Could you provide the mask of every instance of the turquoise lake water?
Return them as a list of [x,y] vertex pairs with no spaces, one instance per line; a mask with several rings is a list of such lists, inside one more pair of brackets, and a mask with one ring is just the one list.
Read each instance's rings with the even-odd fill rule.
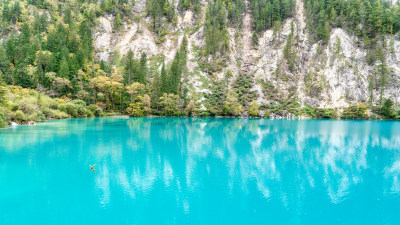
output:
[[[153,225],[168,224],[191,225],[228,224],[232,225],[253,224],[292,224],[307,225],[322,224],[326,225],[351,224],[371,225],[400,224],[400,122],[310,120],[306,121],[286,121],[255,119],[153,118],[95,118],[51,121],[34,126],[19,126],[15,128],[0,129],[0,224],[124,224]],[[89,165],[95,164],[96,172],[91,171]]]

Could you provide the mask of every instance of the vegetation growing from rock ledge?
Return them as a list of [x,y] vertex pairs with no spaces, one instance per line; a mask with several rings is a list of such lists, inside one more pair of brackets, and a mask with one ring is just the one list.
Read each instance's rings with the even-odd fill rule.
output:
[[252,75],[246,74],[239,74],[239,75],[232,85],[232,89],[237,93],[237,98],[241,105],[245,107],[246,106],[252,102],[252,100],[257,99],[257,95],[256,91],[251,90],[254,85],[254,82],[252,78]]

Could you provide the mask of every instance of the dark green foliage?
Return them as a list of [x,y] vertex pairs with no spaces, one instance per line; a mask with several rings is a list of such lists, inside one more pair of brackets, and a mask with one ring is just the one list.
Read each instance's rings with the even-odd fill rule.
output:
[[386,59],[384,51],[382,47],[378,47],[377,50],[376,55],[377,59],[376,74],[377,72],[378,82],[377,82],[379,89],[380,93],[380,97],[379,104],[381,108],[383,104],[383,93],[387,84],[388,76],[388,68],[387,66]]
[[212,55],[216,53],[223,55],[229,50],[229,36],[227,28],[227,14],[225,2],[221,0],[217,0],[214,2],[210,2],[206,14],[206,20],[204,25],[205,33],[205,39],[206,41],[205,50],[203,53],[205,56]]
[[153,27],[154,31],[158,34],[160,35],[163,30],[165,29],[163,24],[162,19],[165,16],[168,22],[172,22],[176,20],[176,14],[172,3],[171,5],[168,0],[149,0],[146,5],[148,14],[152,17]]
[[368,118],[367,111],[367,107],[363,104],[359,104],[361,105],[352,106],[345,108],[342,113],[341,118],[346,119],[366,119]]
[[103,114],[103,110],[101,108],[94,104],[92,104],[88,106],[87,109],[91,112],[92,112],[93,115],[97,117],[102,115]]
[[390,99],[386,99],[381,110],[381,114],[384,118],[389,119],[394,119],[395,117],[395,113],[393,107],[393,101]]
[[234,0],[230,1],[227,1],[226,6],[228,13],[228,20],[231,25],[240,26],[241,26],[242,22],[242,15],[244,12],[245,8],[245,4],[244,0]]
[[124,83],[125,85],[129,85],[133,83],[134,82],[138,82],[143,84],[147,84],[147,55],[143,52],[139,61],[134,58],[133,50],[129,50],[126,56],[125,61],[124,71],[123,75],[124,79]]
[[168,93],[172,93],[177,94],[181,92],[182,90],[182,80],[183,76],[186,72],[187,52],[187,41],[186,37],[184,37],[180,48],[178,52],[176,54],[172,63],[169,74],[168,81],[169,84],[167,89]]
[[253,25],[257,32],[263,31],[263,30],[272,28],[276,21],[282,21],[289,17],[293,15],[294,10],[295,2],[294,0],[251,0],[251,11],[253,15]]
[[237,99],[238,97],[239,102],[242,106],[246,106],[250,104],[253,100],[257,99],[257,95],[256,91],[251,91],[250,89],[254,86],[254,82],[251,75],[245,74],[239,74],[239,75],[233,84],[233,88],[236,92],[238,94]]
[[5,88],[3,85],[1,84],[3,84],[1,80],[1,76],[0,78],[0,104],[5,102],[5,96],[7,92],[6,86]]
[[62,111],[72,116],[73,117],[86,117],[94,114],[95,113],[101,113],[101,110],[97,109],[99,108],[95,109],[92,105],[91,107],[87,107],[85,102],[81,100],[75,100],[62,104],[58,105],[58,110]]
[[7,126],[7,121],[6,116],[4,112],[4,111],[0,105],[0,128]]
[[[292,96],[286,99],[281,99],[279,100],[281,101],[272,103],[268,106],[264,106],[262,107],[266,108],[269,114],[273,113],[277,115],[284,116],[288,115],[287,114],[287,113],[291,113],[296,116],[302,114],[301,111],[300,106],[298,102],[296,97]],[[305,113],[313,118],[317,118],[315,114],[311,115],[308,114],[310,113]]]
[[0,47],[0,77],[2,77],[2,81],[0,81],[1,82],[3,81],[7,83],[8,84],[13,84],[14,82],[12,74],[11,65],[11,63],[7,56],[7,54],[3,47],[1,45]]
[[337,117],[337,109],[331,108],[316,108],[308,106],[307,106],[303,109],[305,112],[305,114],[313,118],[326,119],[336,119]]
[[298,98],[296,94],[296,89],[293,87],[288,90],[289,92],[288,96],[283,96],[279,94],[279,90],[274,85],[269,82],[261,81],[261,86],[266,97],[266,99],[271,103],[262,105],[261,104],[260,108],[266,109],[268,114],[273,113],[281,116],[285,116],[285,112],[289,112],[297,116],[301,114],[300,110],[301,106],[300,106]]
[[284,48],[284,56],[287,61],[288,67],[291,72],[293,72],[295,68],[295,64],[296,54],[295,50],[292,48],[292,44],[294,32],[294,27],[293,22],[292,20],[291,27],[291,32],[288,37],[287,40],[286,44]]
[[7,22],[14,23],[21,20],[20,15],[21,17],[21,5],[19,1],[14,1],[10,3],[10,1],[4,1],[4,4],[2,10],[2,16],[4,21]]
[[162,94],[162,92],[161,88],[162,88],[160,75],[157,72],[153,77],[150,87],[151,108],[158,110],[158,101]]
[[193,10],[196,14],[200,12],[201,8],[201,1],[199,0],[179,0],[179,9],[183,11],[188,10]]
[[146,53],[143,52],[141,55],[140,62],[140,66],[138,78],[138,82],[143,84],[147,84],[147,57]]
[[71,25],[73,21],[72,14],[71,16],[71,11],[69,7],[67,7],[64,12],[63,20],[65,24]]
[[277,95],[278,91],[270,82],[262,82],[261,86],[262,86],[264,94],[268,100],[273,100],[271,101],[277,102],[281,100],[281,98]]
[[[185,36],[182,41],[181,46],[174,58],[168,71],[163,61],[160,74],[156,74],[153,79],[151,86],[153,94],[151,98],[153,101],[159,98],[164,93],[177,95],[184,99],[185,92],[184,88],[185,84],[181,81],[186,81],[185,77],[187,72],[186,64],[187,60],[187,40]],[[147,73],[147,67],[142,64],[141,68],[143,68],[143,73]],[[142,55],[142,61],[146,57]]]
[[41,14],[39,17],[39,14],[36,14],[35,17],[34,28],[34,32],[35,34],[39,34],[43,32],[47,31],[48,22],[48,18],[47,18],[46,14]]
[[222,115],[222,107],[225,101],[227,90],[228,92],[228,87],[227,80],[223,80],[213,79],[213,82],[211,83],[210,88],[211,94],[207,94],[206,97],[206,104],[207,112],[208,110],[210,116],[221,115]]
[[114,31],[119,31],[119,30],[121,26],[122,25],[120,12],[118,11],[114,20]]
[[317,32],[317,38],[325,43],[327,43],[329,39],[329,25],[325,11],[322,9],[317,16],[318,24],[316,32]]
[[86,107],[86,103],[82,100],[76,99],[77,100],[73,100],[70,102],[66,104],[71,104],[75,105],[75,106],[77,110],[78,115],[76,116],[87,116],[87,113],[88,111]]
[[256,48],[258,45],[258,40],[259,42],[258,37],[256,32],[253,32],[252,41],[252,45]]
[[[64,11],[63,19],[66,24],[60,22],[56,22],[54,17],[50,17],[50,22],[46,13],[39,14],[38,12],[34,12],[34,22],[32,27],[26,22],[22,25],[20,34],[12,32],[9,37],[0,48],[0,58],[1,72],[5,82],[8,84],[17,84],[24,87],[31,88],[42,87],[48,89],[52,89],[52,80],[46,74],[50,72],[55,72],[58,76],[69,80],[75,86],[76,82],[75,78],[79,69],[84,69],[87,63],[92,61],[93,45],[92,34],[90,24],[85,20],[81,21],[79,25],[74,25],[74,19],[69,8]],[[49,22],[52,24],[53,28],[48,30]],[[75,92],[76,88],[70,90]]]
[[124,73],[124,83],[125,85],[129,85],[133,83],[134,82],[134,78],[136,72],[137,74],[136,68],[137,70],[137,63],[135,59],[134,58],[133,51],[130,49],[126,55]]
[[92,60],[93,45],[92,36],[92,32],[88,22],[85,19],[81,24],[79,28],[79,34],[81,38],[81,48],[80,52],[82,60],[88,60],[88,61]]
[[170,89],[169,86],[169,82],[167,72],[165,68],[165,64],[163,63],[161,71],[161,85],[160,85],[161,87],[160,92],[161,90],[161,94],[166,93],[168,93]]
[[58,72],[58,76],[64,78],[69,79],[70,77],[70,72],[68,62],[66,58],[64,57],[63,57],[60,63],[60,66]]
[[344,27],[358,36],[364,39],[364,43],[368,49],[373,47],[374,39],[382,34],[392,34],[397,33],[400,29],[400,7],[391,7],[389,2],[381,0],[351,0],[347,1],[335,0],[306,0],[305,3],[308,19],[308,27],[316,40],[323,40],[325,43],[329,37],[329,31],[330,27]]

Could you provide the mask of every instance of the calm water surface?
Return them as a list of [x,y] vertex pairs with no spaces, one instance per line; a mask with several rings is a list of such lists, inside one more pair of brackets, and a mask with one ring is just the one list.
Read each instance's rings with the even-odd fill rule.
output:
[[[177,224],[181,225],[216,224],[272,224],[329,225],[334,224],[369,225],[400,224],[400,122],[352,121],[279,121],[248,119],[133,118],[129,119],[103,118],[99,119],[77,119],[52,121],[33,126],[22,126],[0,130],[0,224],[131,224],[144,225]],[[96,172],[92,172],[88,166],[96,163]]]

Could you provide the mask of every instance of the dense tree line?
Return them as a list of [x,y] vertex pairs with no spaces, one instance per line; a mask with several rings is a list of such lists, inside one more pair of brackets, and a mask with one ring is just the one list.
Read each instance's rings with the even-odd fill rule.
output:
[[179,9],[182,11],[189,10],[193,10],[197,15],[200,12],[201,8],[201,1],[199,0],[179,0]]
[[74,19],[68,16],[67,9],[62,10],[67,22],[60,20],[56,21],[55,18],[49,17],[44,12],[40,15],[37,11],[34,15],[34,20],[32,24],[27,21],[21,21],[23,23],[19,33],[12,31],[8,38],[0,49],[0,63],[4,66],[2,70],[4,81],[8,84],[19,85],[30,88],[41,88],[52,89],[53,82],[57,78],[61,78],[67,80],[72,84],[71,89],[77,91],[77,80],[78,70],[82,69],[88,62],[92,61],[93,44],[91,26],[88,20],[83,20],[76,24]]
[[203,54],[207,56],[210,55],[214,55],[217,53],[224,54],[229,51],[229,36],[227,28],[228,28],[227,21],[227,14],[226,5],[225,1],[219,0],[214,1],[216,2],[210,2],[206,14],[206,20],[204,25],[205,33],[205,39],[206,43],[205,48]]
[[307,12],[308,22],[309,29],[314,33],[317,40],[327,41],[329,38],[329,29],[335,27],[343,27],[353,32],[358,36],[364,39],[364,43],[369,46],[375,42],[380,35],[397,33],[400,29],[400,8],[398,4],[392,7],[390,1],[374,0],[306,0],[305,4]]
[[[190,101],[186,100],[187,92],[186,62],[187,58],[187,39],[183,38],[180,49],[170,64],[161,63],[162,70],[157,69],[158,64],[148,67],[149,62],[145,53],[141,54],[140,59],[134,59],[134,54],[131,50],[120,62],[116,62],[119,66],[112,66],[103,62],[96,62],[93,56],[93,19],[104,12],[116,14],[114,28],[122,23],[122,17],[127,16],[123,9],[131,5],[132,1],[122,0],[102,0],[100,6],[94,4],[98,1],[82,0],[74,6],[74,1],[61,2],[57,7],[45,0],[41,1],[31,1],[26,2],[12,1],[5,1],[1,16],[7,24],[2,26],[10,28],[8,38],[0,45],[0,80],[5,85],[18,85],[25,88],[36,89],[41,93],[56,97],[84,100],[88,104],[94,103],[99,107],[107,111],[119,110],[137,116],[149,113],[154,110],[155,115],[159,112],[168,114],[183,113]],[[153,9],[163,6],[169,6],[168,1],[160,2],[152,1]],[[35,6],[32,10],[26,10],[27,4]],[[178,111],[172,110],[179,106],[182,110]],[[64,111],[73,107],[63,108]],[[11,29],[17,24],[17,29]],[[34,20],[27,20],[30,16]],[[161,8],[165,13],[165,7]],[[159,12],[151,12],[155,15]],[[76,114],[67,113],[72,116]],[[12,114],[16,112],[8,112]]]
[[165,22],[170,22],[176,23],[177,19],[177,16],[175,10],[174,5],[172,4],[167,0],[148,0],[147,2],[146,0],[146,5],[147,13],[151,16],[152,20],[152,26],[154,31],[159,35],[165,35],[166,31],[166,26],[169,24]]
[[[180,49],[177,52],[168,69],[164,62],[161,63],[161,70],[156,69],[153,73],[151,81],[150,83],[147,75],[148,71],[146,57],[144,53],[139,61],[132,58],[133,53],[130,51],[127,55],[124,80],[128,94],[130,95],[131,102],[127,110],[132,116],[140,116],[145,115],[151,112],[155,114],[159,113],[163,113],[167,115],[173,115],[181,113],[188,103],[187,98],[187,71],[186,67],[187,55],[187,40],[185,36],[181,43]],[[178,105],[180,106],[181,110],[178,110]]]
[[276,25],[277,23],[282,24],[282,22],[289,17],[293,16],[294,8],[295,4],[295,0],[251,0],[251,10],[253,17],[253,25],[256,31],[258,32],[262,31],[266,29],[270,29]]
[[86,64],[92,60],[92,54],[93,50],[92,41],[92,32],[90,26],[85,19],[77,27],[70,27],[63,22],[53,23],[46,27],[47,33],[43,33],[38,30],[33,29],[28,23],[24,23],[19,34],[13,32],[0,50],[0,64],[4,65],[2,72],[4,80],[7,84],[18,85],[29,88],[45,88],[51,91],[56,77],[72,83],[70,87],[73,93],[77,92],[79,88],[77,85],[78,81],[78,71],[84,68]]

